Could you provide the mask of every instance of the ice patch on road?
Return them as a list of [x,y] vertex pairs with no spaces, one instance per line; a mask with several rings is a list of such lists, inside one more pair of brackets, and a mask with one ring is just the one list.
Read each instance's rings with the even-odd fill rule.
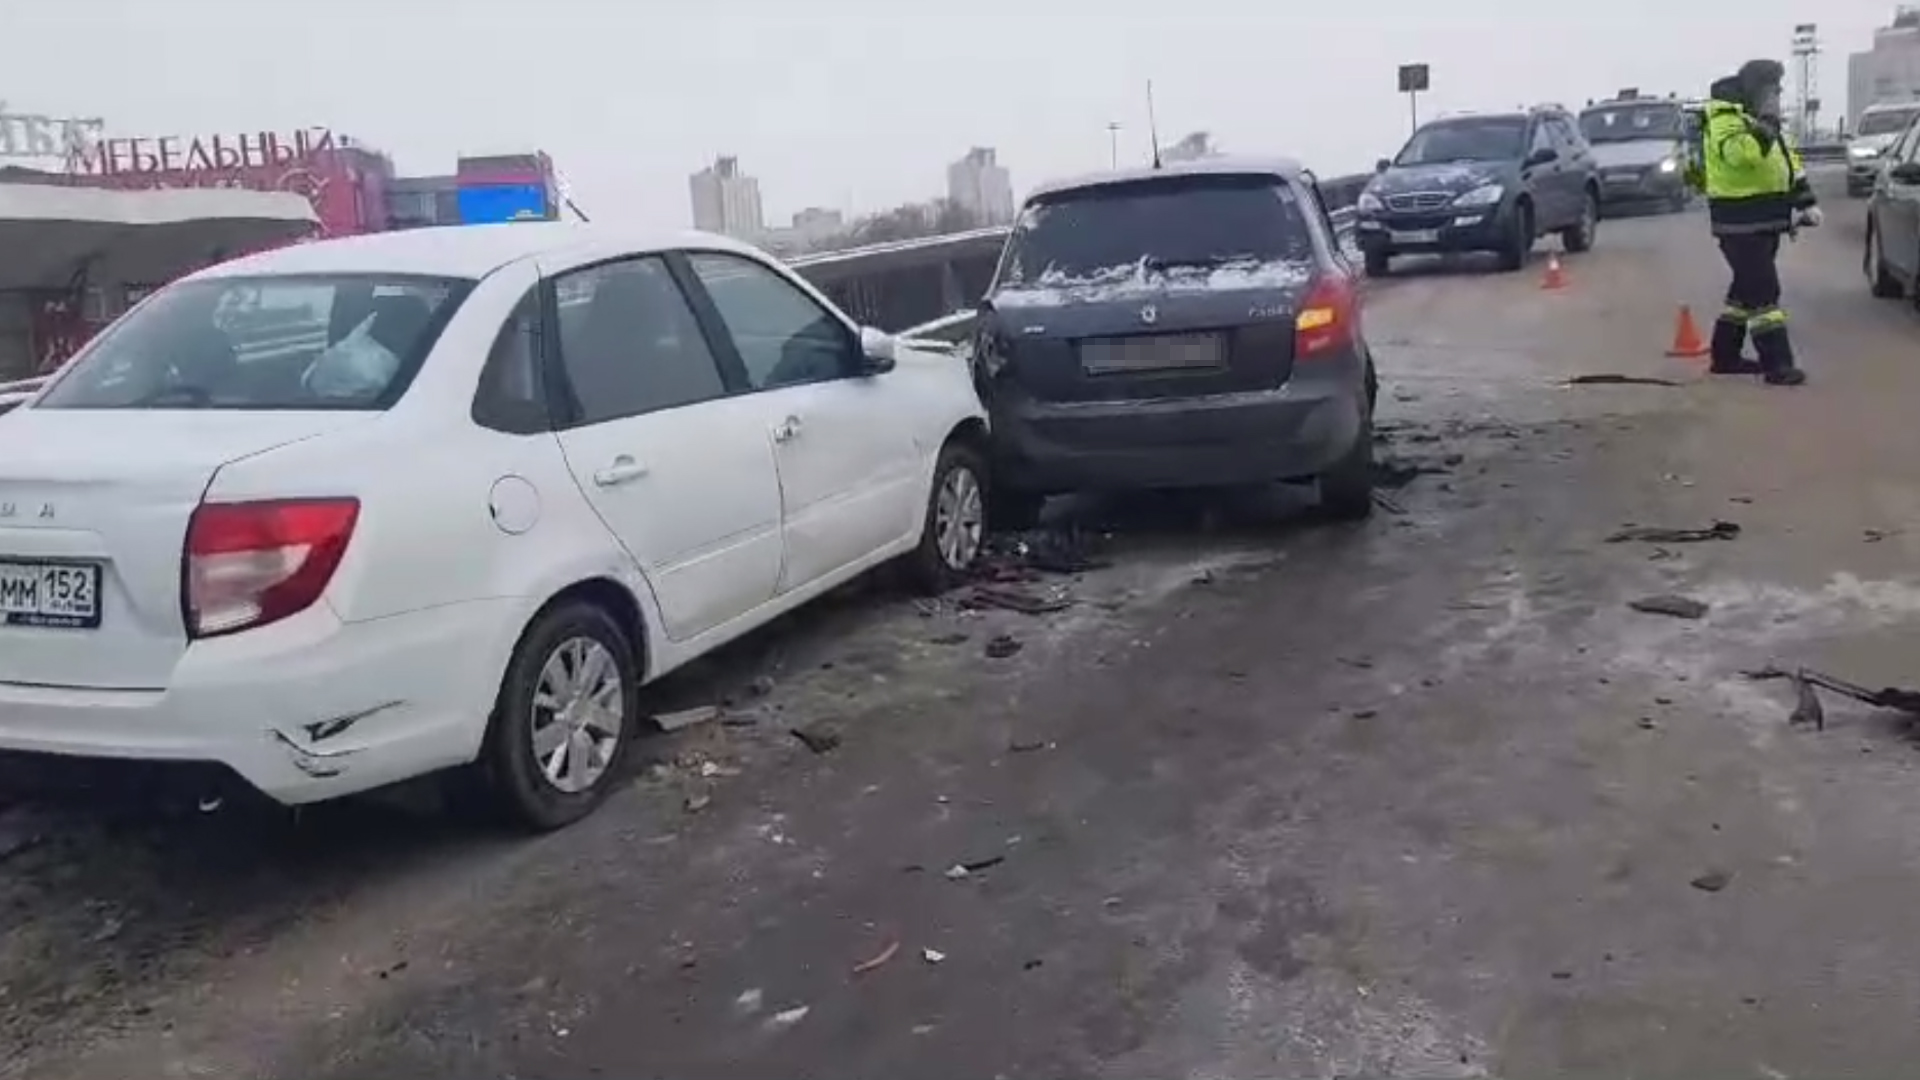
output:
[[1224,960],[1184,992],[1160,1030],[1166,1034],[1107,1066],[1107,1075],[1185,1077],[1194,1080],[1238,1080],[1253,1076],[1487,1078],[1487,1044],[1433,1005],[1413,995],[1369,988],[1327,969],[1286,981],[1267,976],[1237,959]]

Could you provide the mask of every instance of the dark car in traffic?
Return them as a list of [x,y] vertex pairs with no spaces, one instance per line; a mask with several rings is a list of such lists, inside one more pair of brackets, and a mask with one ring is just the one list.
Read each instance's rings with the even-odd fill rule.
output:
[[1685,117],[1682,102],[1672,99],[1633,97],[1601,102],[1586,108],[1579,115],[1580,130],[1590,147],[1599,172],[1602,209],[1625,205],[1662,205],[1675,211],[1687,209],[1693,197],[1685,176]]
[[1369,275],[1386,275],[1397,255],[1493,252],[1504,270],[1520,269],[1540,236],[1559,232],[1568,252],[1588,251],[1595,239],[1600,203],[1600,181],[1593,154],[1569,113],[1555,105],[1523,111],[1442,118],[1419,127],[1395,158],[1378,162],[1377,174],[1356,203],[1356,238]]
[[1258,485],[1278,481],[1318,481],[1322,508],[1337,518],[1363,518],[1372,512],[1372,415],[1378,380],[1361,326],[1357,275],[1344,258],[1315,177],[1295,163],[1211,158],[1045,185],[1027,197],[979,313],[973,360],[977,387],[989,410],[995,446],[991,518],[1016,528],[1033,520],[1048,495],[1080,491]]
[[1881,168],[1876,172],[1869,195],[1862,266],[1874,296],[1884,298],[1911,298],[1920,304],[1920,118],[1909,118],[1907,125],[1880,151]]

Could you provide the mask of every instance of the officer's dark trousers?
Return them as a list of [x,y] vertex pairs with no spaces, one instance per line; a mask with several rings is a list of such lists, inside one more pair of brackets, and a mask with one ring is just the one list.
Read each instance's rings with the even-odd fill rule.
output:
[[[1717,239],[1732,276],[1724,311],[1716,322],[1712,352],[1714,370],[1726,372],[1750,371],[1756,366],[1770,376],[1794,369],[1794,358],[1787,330],[1785,313],[1779,306],[1781,289],[1777,266],[1781,234],[1774,232],[1721,235]],[[1759,362],[1755,365],[1739,357],[1747,334],[1752,334]]]

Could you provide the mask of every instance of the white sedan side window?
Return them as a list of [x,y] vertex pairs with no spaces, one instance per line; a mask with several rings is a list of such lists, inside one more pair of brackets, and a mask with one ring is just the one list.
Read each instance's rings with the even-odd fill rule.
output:
[[728,254],[698,251],[688,256],[695,274],[707,291],[740,356],[751,386],[757,390],[832,380],[853,375],[858,355],[857,340],[847,326],[789,281],[755,261]]

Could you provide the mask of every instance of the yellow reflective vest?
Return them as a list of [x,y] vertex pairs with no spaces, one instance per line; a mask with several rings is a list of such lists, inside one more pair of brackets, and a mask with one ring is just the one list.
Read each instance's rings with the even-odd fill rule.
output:
[[1795,210],[1814,203],[1797,151],[1778,133],[1752,116],[1738,103],[1717,99],[1707,102],[1701,142],[1702,178],[1714,234],[1784,232],[1792,227]]

